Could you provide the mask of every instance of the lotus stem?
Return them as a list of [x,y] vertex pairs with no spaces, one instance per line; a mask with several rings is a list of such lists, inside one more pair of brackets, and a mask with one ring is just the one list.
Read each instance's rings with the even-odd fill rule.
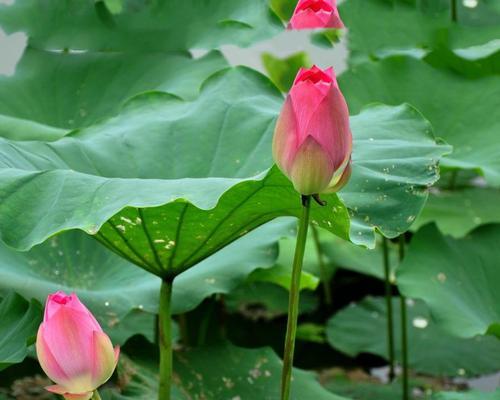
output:
[[[408,333],[407,310],[407,306],[406,297],[402,294],[400,294],[400,299],[401,303],[400,307],[401,311],[401,318],[402,352],[402,371],[403,400],[409,400],[409,378],[408,355]],[[399,238],[399,260],[401,264],[405,256],[405,236],[401,235]]]
[[387,340],[388,348],[389,370],[389,381],[393,380],[395,376],[395,367],[394,334],[393,309],[392,304],[392,284],[390,280],[390,266],[389,255],[388,242],[387,238],[383,237],[383,249],[384,271],[385,289],[385,293],[387,313]]
[[318,229],[313,225],[311,225],[312,235],[313,233],[313,238],[317,254],[318,262],[320,270],[320,275],[322,283],[324,294],[325,299],[325,303],[330,306],[332,303],[332,295],[325,263],[321,248],[319,237]]
[[458,18],[457,11],[457,0],[450,0],[451,2],[451,18],[453,22],[457,22]]
[[290,289],[287,329],[285,343],[281,387],[281,400],[290,400],[292,371],[297,327],[299,310],[300,285],[302,268],[308,229],[311,200],[311,196],[302,196],[302,202],[303,206],[299,226],[293,264],[291,288]]
[[171,390],[173,366],[172,328],[171,319],[171,308],[172,286],[172,281],[168,280],[163,280],[162,282],[160,296],[159,319],[159,324],[158,328],[159,336],[160,363],[159,370],[160,374],[159,379],[159,385],[158,400],[171,400]]
[[93,394],[92,400],[101,400],[101,396],[99,394],[97,390],[95,390]]

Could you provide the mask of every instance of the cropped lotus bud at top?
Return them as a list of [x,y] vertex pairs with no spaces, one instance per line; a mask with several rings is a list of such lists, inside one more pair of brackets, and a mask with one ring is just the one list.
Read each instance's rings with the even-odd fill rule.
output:
[[48,296],[45,309],[44,318],[37,335],[36,348],[38,359],[42,368],[50,379],[57,384],[46,388],[49,391],[61,395],[66,399],[77,400],[87,400],[91,398],[95,390],[109,380],[117,364],[119,353],[119,348],[114,348],[108,336],[104,333],[99,324],[91,313],[80,301],[74,293],[69,296],[62,292],[58,292]]
[[298,30],[303,29],[334,28],[339,29],[344,27],[337,8],[336,0],[299,0],[288,26],[288,29],[294,29]]
[[324,71],[315,66],[310,69],[301,69],[298,74],[286,99],[275,129],[273,144],[273,157],[280,170],[291,180],[296,190],[303,195],[309,195],[339,191],[347,182],[350,176],[350,164],[352,148],[352,136],[350,128],[348,108],[344,97],[339,88],[332,67]]

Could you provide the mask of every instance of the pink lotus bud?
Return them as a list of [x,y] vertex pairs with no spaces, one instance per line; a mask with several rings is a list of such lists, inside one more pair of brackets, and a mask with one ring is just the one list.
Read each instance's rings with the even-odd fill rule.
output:
[[324,71],[314,65],[310,70],[301,69],[298,73],[294,83],[288,95],[276,125],[273,144],[273,157],[280,170],[291,180],[296,190],[304,195],[338,191],[348,180],[350,176],[350,165],[352,146],[352,136],[349,123],[349,114],[346,102],[339,88],[332,67]]
[[119,347],[114,348],[108,336],[104,333],[99,324],[91,313],[80,301],[74,292],[68,296],[62,291],[48,296],[45,309],[44,319],[39,329],[36,344],[36,349],[40,365],[50,379],[57,384],[46,388],[49,391],[61,395],[66,399],[77,400],[89,400],[93,395],[94,391],[108,380],[116,367],[119,355]]
[[337,8],[336,0],[299,0],[293,15],[288,25],[288,29],[294,29],[298,30],[303,29],[332,28],[340,29],[344,27]]

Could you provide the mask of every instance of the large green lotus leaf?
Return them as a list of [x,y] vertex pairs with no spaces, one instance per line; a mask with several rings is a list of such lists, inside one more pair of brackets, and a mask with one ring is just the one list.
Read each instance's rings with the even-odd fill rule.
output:
[[479,79],[465,79],[451,72],[435,69],[421,61],[406,57],[393,57],[379,62],[362,64],[342,75],[340,82],[348,101],[351,112],[357,112],[366,104],[379,101],[389,104],[397,104],[406,101],[418,108],[432,123],[437,136],[443,138],[454,147],[454,152],[443,160],[443,165],[459,168],[480,170],[491,185],[500,185],[500,162],[497,154],[500,149],[497,134],[500,124],[496,111],[500,108],[500,97],[497,92],[500,87],[500,76],[486,77]]
[[102,51],[107,50],[159,51],[198,48],[212,49],[224,44],[248,45],[258,40],[270,37],[283,29],[282,25],[270,11],[267,0],[204,0],[188,0],[180,2],[165,1],[129,0],[125,1],[123,11],[113,16],[101,7],[101,2],[73,0],[61,2],[42,2],[38,0],[16,1],[12,6],[0,5],[0,25],[6,32],[26,31],[33,47],[45,49],[81,49]]
[[[82,232],[72,231],[54,237],[25,253],[17,252],[0,243],[0,289],[13,289],[27,299],[35,298],[43,304],[48,294],[60,290],[77,293],[101,323],[103,327],[117,343],[123,343],[133,334],[142,334],[152,340],[154,335],[155,315],[157,313],[160,279],[137,268],[126,260],[108,251],[95,240]],[[177,277],[174,282],[172,310],[174,314],[185,312],[194,308],[207,297],[215,293],[228,293],[246,280],[249,273],[256,268],[269,268],[274,264],[278,254],[278,240],[292,230],[295,222],[287,218],[277,220],[255,230]]]
[[[214,346],[198,348],[182,352],[174,352],[174,380],[175,384],[172,394],[174,400],[203,399],[207,400],[240,399],[279,400],[280,381],[282,362],[271,349],[245,349],[236,347],[230,344],[220,344]],[[157,374],[155,367],[151,365],[151,359],[132,361],[124,357],[119,366],[119,375],[126,384],[121,393],[111,390],[103,394],[103,399],[127,400],[126,399],[150,400],[157,397]],[[294,369],[294,379],[292,385],[292,395],[291,399],[295,400],[312,398],[320,400],[348,400],[328,392],[321,386],[312,373]]]
[[[163,93],[149,93],[131,100],[120,115],[52,142],[0,140],[0,230],[3,240],[11,246],[25,250],[60,231],[77,228],[86,230],[123,257],[149,271],[162,276],[177,275],[228,244],[239,236],[274,218],[284,215],[298,216],[301,211],[299,197],[285,177],[274,168],[270,172],[272,134],[275,121],[283,100],[278,90],[264,77],[246,68],[226,69],[213,76],[204,84],[200,97],[190,103]],[[380,104],[351,119],[356,140],[353,158],[353,178],[341,195],[352,211],[351,240],[372,247],[376,228],[392,237],[407,229],[426,201],[426,190],[438,177],[437,164],[441,154],[449,149],[436,144],[428,123],[410,106],[387,107]],[[328,195],[328,207],[312,206],[312,221],[346,239],[349,235],[349,218],[345,208],[335,195]]]
[[[414,53],[416,48],[422,50],[424,54],[432,49],[437,49],[439,54],[443,47],[450,49],[457,57],[461,57],[461,52],[466,51],[475,60],[484,59],[484,51],[478,53],[473,49],[499,38],[500,32],[499,23],[500,14],[482,0],[480,6],[473,10],[462,6],[462,2],[458,1],[460,17],[460,23],[456,24],[451,21],[449,6],[449,0],[410,1],[402,0],[383,1],[379,0],[347,0],[340,7],[340,13],[345,23],[349,28],[349,46],[351,53],[350,62],[355,64],[369,60],[373,56],[383,58],[390,54],[410,52]],[[497,46],[488,56],[493,56],[500,51]],[[382,20],[384,28],[379,28]]]
[[[284,214],[298,215],[301,210],[300,200],[286,178],[275,170],[266,172],[272,163],[270,145],[275,118],[282,103],[281,94],[262,76],[243,67],[223,71],[206,82],[199,98],[190,103],[163,93],[146,94],[130,101],[119,116],[71,134],[55,142],[17,142],[1,139],[0,162],[2,239],[9,244],[24,250],[63,229],[80,228],[94,234],[104,243],[129,260],[158,275],[177,274],[202,260],[239,236],[269,220]],[[328,207],[314,206],[313,215],[325,225],[335,218],[332,230],[346,238],[349,223],[347,212],[333,194]],[[20,208],[28,210],[16,224],[13,219],[20,216]]]
[[[185,99],[196,98],[202,83],[209,76],[227,65],[222,55],[216,51],[211,52],[199,59],[194,59],[188,54],[180,53],[153,53],[141,54],[92,52],[72,53],[42,51],[28,48],[17,68],[15,75],[11,77],[0,77],[0,119],[16,118],[21,120],[16,130],[3,123],[0,126],[0,135],[13,139],[43,139],[43,127],[30,127],[33,123],[46,125],[48,138],[56,139],[66,134],[68,129],[73,129],[91,125],[104,118],[115,115],[126,100],[136,94],[151,90],[167,92]],[[38,134],[42,130],[42,137],[30,136],[31,131]]]
[[435,226],[431,225],[420,229],[412,240],[407,256],[397,274],[398,285],[404,294],[411,297],[423,299],[428,304],[434,318],[439,326],[458,336],[471,337],[480,334],[492,333],[500,337],[500,293],[497,289],[496,283],[500,277],[500,270],[498,266],[500,231],[500,225],[487,225],[477,229],[462,239],[455,239],[442,235]]
[[423,211],[412,226],[412,230],[416,231],[430,222],[434,222],[442,233],[446,235],[450,235],[456,238],[461,238],[480,225],[492,223],[500,223],[500,190],[491,188],[470,187],[451,190],[433,190]]
[[14,292],[9,292],[0,302],[0,371],[13,364],[22,362],[27,355],[29,346],[34,343],[35,337],[42,317],[41,307],[35,302],[28,302]]
[[[441,376],[472,376],[496,372],[500,363],[500,341],[493,337],[478,336],[470,339],[461,338],[450,335],[432,321],[429,311],[425,303],[408,301],[408,319],[409,365],[411,369],[423,373]],[[367,297],[359,303],[341,310],[328,321],[327,330],[328,341],[332,346],[353,357],[361,353],[371,353],[387,358],[387,312],[384,298]],[[401,341],[400,298],[394,298],[393,302],[395,334],[395,347],[396,359],[400,361],[402,352]]]

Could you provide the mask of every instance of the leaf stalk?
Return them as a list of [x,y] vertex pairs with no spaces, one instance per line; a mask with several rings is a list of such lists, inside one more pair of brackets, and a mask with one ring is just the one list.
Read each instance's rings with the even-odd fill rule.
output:
[[289,302],[287,328],[285,343],[281,387],[281,400],[289,400],[290,398],[293,362],[299,310],[300,286],[301,276],[309,223],[309,219],[311,202],[311,196],[302,196],[302,214],[300,219],[292,271],[292,279],[289,297]]

